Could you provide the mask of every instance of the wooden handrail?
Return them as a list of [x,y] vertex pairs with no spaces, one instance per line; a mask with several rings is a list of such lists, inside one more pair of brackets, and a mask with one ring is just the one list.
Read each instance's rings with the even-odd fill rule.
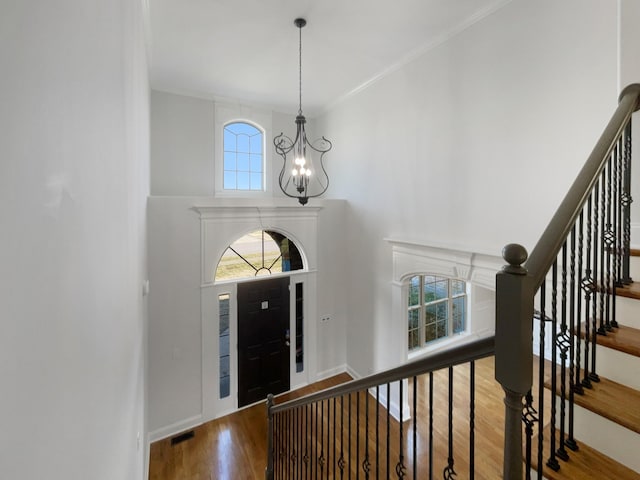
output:
[[291,400],[280,404],[271,406],[269,411],[273,414],[304,405],[360,391],[380,385],[385,384],[464,363],[490,356],[494,354],[494,336],[469,343],[425,357],[386,371],[349,382],[296,399]]

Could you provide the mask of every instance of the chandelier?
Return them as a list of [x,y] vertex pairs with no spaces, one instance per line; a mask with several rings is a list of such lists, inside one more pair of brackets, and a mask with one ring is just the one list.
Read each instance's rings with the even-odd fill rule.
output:
[[[299,30],[299,107],[295,122],[296,126],[296,134],[294,140],[282,133],[274,138],[275,151],[283,158],[283,166],[279,176],[279,185],[284,194],[292,198],[297,198],[301,205],[305,205],[309,198],[318,197],[326,191],[329,185],[329,179],[323,163],[324,156],[332,147],[331,142],[324,137],[314,141],[309,141],[305,129],[306,120],[302,112],[302,28],[308,23],[302,18],[298,18],[293,22]],[[317,157],[317,164],[319,168],[314,166],[313,157]]]

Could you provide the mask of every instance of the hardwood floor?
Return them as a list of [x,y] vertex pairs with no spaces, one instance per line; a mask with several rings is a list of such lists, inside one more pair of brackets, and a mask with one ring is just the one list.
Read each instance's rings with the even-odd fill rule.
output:
[[[150,451],[149,480],[237,480],[263,479],[266,466],[266,405],[261,403],[207,423],[194,429],[194,437],[172,446],[169,438],[152,443]],[[309,386],[277,397],[277,404],[351,380],[349,374],[341,374]]]
[[[266,419],[265,406],[260,404],[210,422],[195,429],[193,438],[172,446],[170,438],[151,444],[150,480],[263,479],[266,463]],[[352,412],[351,460],[345,465],[355,479],[356,468],[363,474],[365,459],[370,463],[371,478],[375,478],[376,468],[380,473],[380,478],[387,478],[387,468],[396,479],[395,471],[399,458],[399,423],[390,417],[389,438],[393,439],[389,444],[389,464],[386,460],[387,417],[385,407],[379,406],[379,430],[377,439],[375,433],[376,401],[373,396],[360,393],[356,402],[356,394],[341,401],[325,403],[325,422],[340,424],[340,404],[347,419],[349,404]],[[501,477],[502,465],[504,408],[502,389],[494,379],[493,357],[475,362],[475,454],[473,458],[477,479],[496,479]],[[407,478],[411,478],[414,465],[418,468],[417,478],[428,478],[429,466],[429,383],[428,374],[417,378],[417,388],[420,392],[417,405],[418,419],[414,438],[414,419],[406,420],[403,425],[403,462],[407,469]],[[469,365],[454,368],[454,436],[453,447],[454,469],[461,478],[467,478],[469,467]],[[434,373],[433,406],[433,462],[431,466],[435,478],[440,478],[447,464],[448,450],[448,371]],[[302,463],[302,454],[298,454],[295,478],[320,478],[320,468],[324,476],[331,475],[335,467],[339,478],[338,460],[342,441],[326,435],[326,427],[323,441],[308,446],[313,462]],[[348,375],[344,374],[277,398],[277,403],[349,380]],[[369,433],[362,415],[367,407],[365,401],[369,404]],[[409,399],[412,404],[412,381],[409,381]],[[349,444],[345,439],[342,451],[347,452]],[[360,408],[360,420],[356,419],[355,411]],[[324,460],[318,468],[317,460],[321,455]],[[344,420],[344,433],[348,427],[348,421]],[[380,454],[376,458],[376,446]],[[310,473],[312,464],[315,474]]]

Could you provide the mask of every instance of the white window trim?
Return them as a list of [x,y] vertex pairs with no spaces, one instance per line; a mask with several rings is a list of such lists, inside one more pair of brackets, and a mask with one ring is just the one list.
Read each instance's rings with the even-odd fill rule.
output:
[[[487,308],[493,308],[493,301],[488,305],[476,303],[475,295],[476,287],[491,291],[495,289],[495,275],[502,268],[504,261],[501,257],[463,247],[453,248],[433,242],[386,238],[391,247],[392,257],[392,312],[399,312],[393,318],[389,332],[390,347],[396,354],[389,362],[403,363],[409,360],[488,336],[493,334],[493,320],[489,326],[482,321],[476,322],[476,312],[482,310],[483,318]],[[467,283],[467,336],[456,335],[452,337],[433,342],[424,348],[409,352],[407,339],[408,323],[408,279],[423,272],[463,280]]]
[[[214,172],[215,180],[215,197],[250,198],[269,196],[273,195],[272,176],[272,168],[273,162],[272,157],[273,149],[269,148],[272,135],[272,113],[243,105],[215,102],[215,168]],[[244,122],[254,126],[263,132],[263,190],[225,190],[223,186],[224,154],[224,127],[228,124],[235,122]]]

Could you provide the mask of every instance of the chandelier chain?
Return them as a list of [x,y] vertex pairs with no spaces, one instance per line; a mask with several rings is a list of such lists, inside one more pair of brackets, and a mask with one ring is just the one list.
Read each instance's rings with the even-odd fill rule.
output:
[[302,115],[302,69],[301,65],[302,59],[302,43],[301,39],[302,33],[302,26],[299,26],[299,106],[298,115]]

